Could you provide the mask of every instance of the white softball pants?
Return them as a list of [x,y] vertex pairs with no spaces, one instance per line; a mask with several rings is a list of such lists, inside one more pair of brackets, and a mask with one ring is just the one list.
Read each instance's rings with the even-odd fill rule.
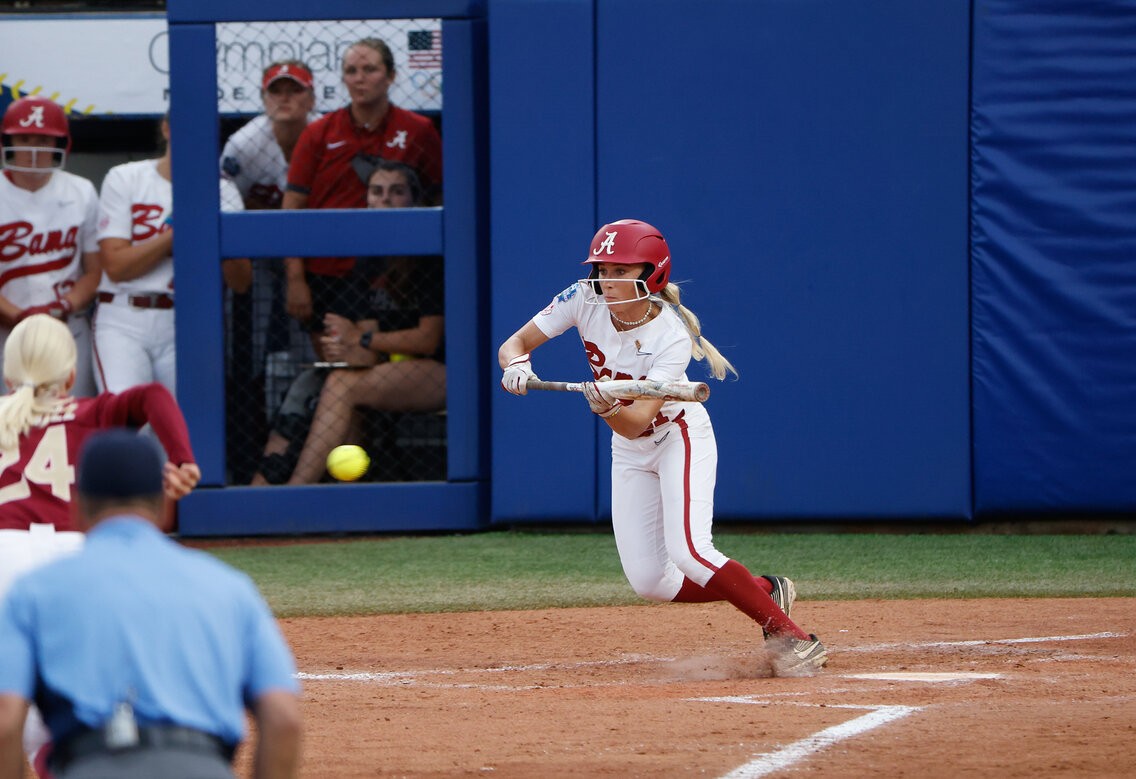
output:
[[100,303],[94,319],[94,346],[96,373],[99,390],[117,393],[134,386],[156,381],[162,384],[176,397],[176,355],[173,309],[143,309],[116,302]]
[[633,440],[612,435],[612,510],[614,535],[624,573],[636,593],[649,600],[670,601],[679,592],[684,576],[703,586],[729,559],[712,545],[713,494],[716,480],[717,448],[710,422],[692,427],[681,417],[652,436]]
[[[28,530],[0,529],[0,600],[14,581],[20,575],[61,557],[78,552],[84,546],[85,534],[74,531],[56,531],[53,524],[31,524]],[[30,762],[38,750],[50,740],[50,734],[43,722],[35,705],[29,708],[23,733],[23,746]]]

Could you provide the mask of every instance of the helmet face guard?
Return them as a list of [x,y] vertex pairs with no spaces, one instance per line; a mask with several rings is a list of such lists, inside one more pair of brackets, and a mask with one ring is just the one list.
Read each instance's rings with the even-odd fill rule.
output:
[[[31,173],[47,173],[64,168],[66,161],[66,150],[62,148],[34,147],[9,145],[6,138],[3,146],[2,167],[7,170]],[[27,165],[21,165],[16,162],[16,156],[20,151],[31,155],[31,163]],[[45,166],[37,165],[41,155],[49,155],[52,159],[50,165]]]
[[[41,97],[29,96],[15,101],[6,110],[0,130],[0,143],[3,147],[2,164],[5,169],[31,173],[46,173],[64,167],[71,143],[68,121],[64,110],[53,101]],[[11,135],[37,135],[55,138],[55,147],[39,146],[14,146]],[[15,159],[19,152],[30,153],[30,164],[16,164]],[[37,166],[41,154],[49,155],[52,160],[50,166]]]
[[647,266],[639,278],[633,281],[640,287],[642,294],[633,300],[643,300],[664,290],[669,280],[671,264],[669,248],[661,233],[651,225],[642,221],[626,219],[606,224],[595,234],[590,245],[589,254],[584,263],[592,266],[588,278],[594,291],[601,297],[598,279],[598,265],[602,263],[631,264],[643,264]]
[[621,305],[627,303],[637,302],[649,299],[651,295],[643,278],[633,279],[605,279],[604,283],[634,284],[636,288],[636,296],[625,300],[609,301],[604,298],[601,286],[601,282],[598,277],[598,267],[594,266],[588,277],[578,280],[578,282],[587,285],[594,294],[590,297],[583,298],[585,303],[593,305]]

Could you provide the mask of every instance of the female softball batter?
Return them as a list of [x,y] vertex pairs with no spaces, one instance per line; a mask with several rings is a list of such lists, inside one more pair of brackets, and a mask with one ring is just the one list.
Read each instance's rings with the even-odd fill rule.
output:
[[753,577],[743,565],[720,553],[712,543],[712,507],[718,454],[710,420],[703,404],[649,399],[619,400],[604,394],[602,382],[609,379],[687,380],[685,372],[692,357],[706,361],[714,378],[722,379],[735,368],[701,334],[699,319],[681,304],[679,286],[669,282],[672,258],[664,238],[656,228],[638,220],[622,220],[603,226],[594,236],[586,262],[592,267],[589,276],[564,290],[545,308],[503,343],[498,351],[504,389],[523,396],[533,372],[529,354],[542,344],[576,326],[595,379],[584,387],[589,407],[612,428],[612,517],[617,548],[625,574],[638,595],[656,601],[695,602],[727,600],[761,626],[766,636],[778,638],[785,655],[777,664],[779,672],[822,667],[827,661],[826,650],[815,635],[807,634],[788,617],[796,594],[793,582],[782,576]]

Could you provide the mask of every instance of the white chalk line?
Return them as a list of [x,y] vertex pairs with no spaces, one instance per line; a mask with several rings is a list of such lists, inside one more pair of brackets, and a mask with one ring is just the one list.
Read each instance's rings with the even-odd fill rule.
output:
[[674,662],[677,658],[642,655],[629,655],[621,658],[591,661],[580,661],[569,663],[544,663],[520,665],[508,665],[479,668],[447,669],[427,669],[386,672],[298,672],[295,678],[308,681],[357,681],[391,685],[412,684],[422,677],[480,673],[495,674],[511,672],[526,672],[560,670],[570,670],[593,667],[614,667],[637,664]]
[[846,674],[843,678],[885,681],[903,681],[929,683],[945,683],[949,684],[967,682],[978,680],[991,680],[1004,678],[1004,674],[998,673],[964,672],[919,672],[892,671],[884,672]]
[[930,649],[937,648],[967,647],[993,645],[1008,645],[1073,641],[1116,638],[1126,637],[1128,633],[1104,632],[1089,634],[1067,635],[1052,636],[956,641],[924,642],[909,643],[903,642],[840,647],[838,651],[843,652],[865,652],[882,651],[893,649],[926,648]]
[[[481,673],[490,674],[561,670],[572,670],[581,668],[614,667],[637,664],[674,662],[679,658],[635,654],[613,659],[564,663],[541,663],[518,665],[504,665],[481,668],[449,669],[427,669],[385,672],[301,672],[296,675],[298,679],[307,681],[364,682],[392,685],[407,685],[414,684],[423,677]],[[1127,633],[1102,632],[1087,634],[939,642],[919,642],[840,646],[833,653],[881,651],[899,648],[905,649],[967,647],[992,645],[1006,645],[1073,641],[1126,637]]]
[[[874,711],[883,708],[905,708],[903,707],[890,707],[883,705],[853,704],[837,704],[796,701],[772,700],[778,694],[761,696],[755,695],[721,696],[700,697],[684,699],[693,702],[726,703],[736,704],[769,706],[774,705],[788,705],[801,707],[864,710]],[[825,694],[831,694],[833,690],[825,690]],[[907,707],[917,709],[923,707]]]
[[[827,728],[811,736],[789,744],[774,751],[758,755],[752,760],[722,776],[721,779],[758,779],[789,768],[812,755],[835,744],[920,711],[922,707],[898,706],[877,706],[830,705],[825,708],[873,709],[868,713],[844,723]],[[758,700],[716,699],[708,698],[699,700],[751,703],[763,703]],[[793,704],[819,706],[821,704]]]

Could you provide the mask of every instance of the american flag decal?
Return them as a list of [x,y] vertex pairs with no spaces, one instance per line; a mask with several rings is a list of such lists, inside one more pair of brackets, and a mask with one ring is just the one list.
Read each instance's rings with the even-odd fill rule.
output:
[[420,31],[408,31],[408,64],[411,69],[439,69],[442,64],[442,31]]

